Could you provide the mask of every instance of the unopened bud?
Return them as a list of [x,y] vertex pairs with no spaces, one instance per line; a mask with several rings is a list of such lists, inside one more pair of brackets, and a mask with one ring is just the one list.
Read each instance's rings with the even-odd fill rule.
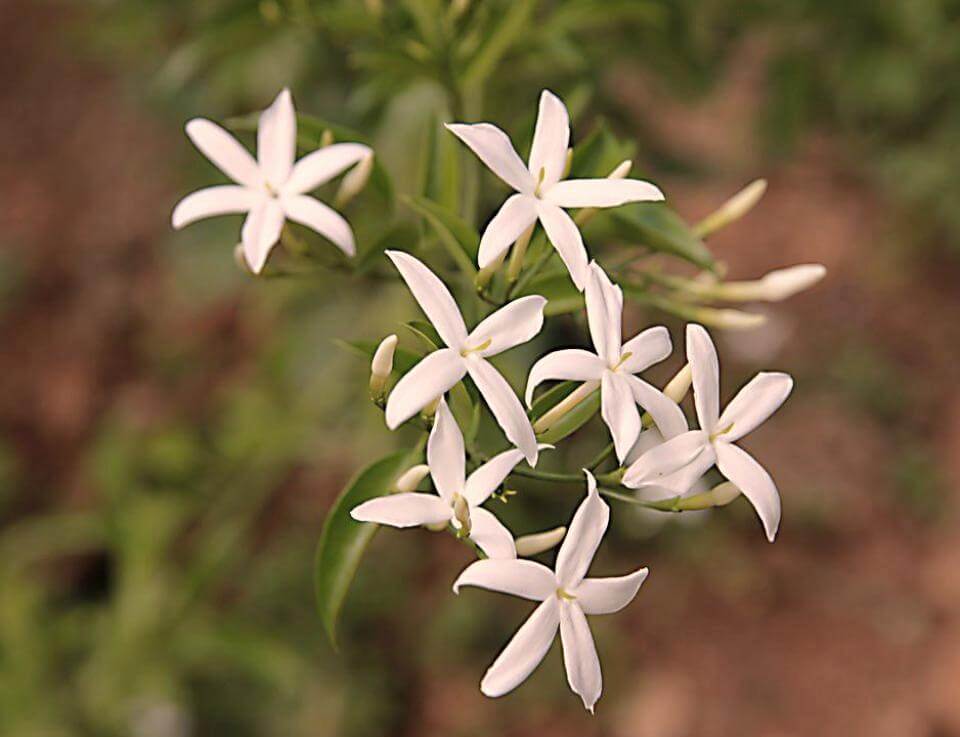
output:
[[740,496],[741,491],[737,486],[730,482],[724,482],[710,490],[709,494],[713,497],[714,506],[724,506],[732,502]]
[[513,247],[507,273],[507,281],[512,283],[517,279],[522,268],[527,249],[535,227],[535,223],[525,230],[516,241]]
[[538,533],[522,536],[516,539],[515,543],[516,551],[518,557],[530,557],[547,551],[553,548],[561,542],[566,533],[566,527],[561,526],[554,529]]
[[435,414],[442,396],[442,394],[428,403],[421,411],[421,416],[427,419],[432,418]]
[[723,228],[744,216],[759,202],[768,187],[765,179],[758,179],[747,186],[728,200],[715,211],[694,226],[694,231],[697,236],[703,238]]
[[[671,379],[663,389],[663,393],[674,402],[679,403],[686,395],[692,383],[692,366],[688,363]],[[642,415],[641,421],[644,428],[651,428],[655,423],[653,417],[648,411]]]
[[255,275],[255,274],[249,265],[245,256],[243,244],[242,243],[236,245],[233,252],[234,259],[236,264],[240,270],[249,275]]
[[421,482],[429,472],[429,467],[425,464],[419,464],[408,469],[398,477],[393,486],[393,490],[398,493],[407,493],[415,491]]
[[461,538],[469,536],[471,529],[471,524],[469,504],[467,500],[460,494],[455,494],[453,506],[454,518],[457,528],[457,536]]
[[573,151],[572,147],[568,147],[566,152],[564,166],[560,179],[565,179],[568,177],[572,167]]
[[533,425],[534,432],[539,435],[545,432],[581,402],[599,388],[599,381],[591,380],[584,383],[568,395],[540,417]]
[[760,279],[765,294],[763,298],[769,301],[779,301],[790,297],[815,285],[826,275],[826,268],[820,264],[803,264],[772,271]]
[[371,364],[371,373],[369,386],[371,397],[376,401],[383,400],[387,382],[392,372],[395,349],[399,340],[395,334],[391,334],[382,340],[375,352]]
[[767,319],[765,315],[732,309],[700,308],[694,312],[694,320],[708,326],[731,330],[745,330],[757,328],[765,323]]
[[334,142],[334,135],[332,129],[326,128],[321,135],[319,147],[322,148],[332,145]]
[[486,266],[479,270],[475,278],[475,286],[478,291],[483,291],[490,282],[495,274],[501,267],[506,257],[507,249],[504,249]]
[[366,155],[351,169],[344,175],[334,201],[335,208],[342,209],[363,190],[367,183],[373,170],[374,156],[372,151]]

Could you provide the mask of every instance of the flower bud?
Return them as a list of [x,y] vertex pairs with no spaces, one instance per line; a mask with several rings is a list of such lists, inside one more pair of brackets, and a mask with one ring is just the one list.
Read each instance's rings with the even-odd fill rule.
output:
[[344,175],[334,201],[335,208],[341,209],[361,192],[368,182],[373,169],[374,155],[372,150]]
[[369,385],[371,397],[376,401],[382,401],[385,397],[386,384],[392,372],[395,349],[398,342],[397,335],[391,334],[382,340],[375,352],[371,364],[371,373]]
[[714,506],[724,506],[730,503],[740,496],[741,490],[731,482],[727,481],[720,484],[712,489],[709,493],[713,499]]
[[475,286],[478,291],[483,291],[490,282],[505,260],[507,249],[505,249],[499,253],[495,259],[486,266],[479,270],[475,278]]
[[692,367],[688,362],[668,383],[664,388],[664,394],[675,402],[679,403],[684,398],[692,383]]
[[566,533],[566,527],[561,526],[551,530],[519,537],[515,542],[516,552],[518,557],[530,557],[541,553],[550,550],[561,542]]
[[319,143],[319,147],[322,148],[332,145],[334,141],[334,135],[332,129],[326,128],[321,135],[321,138]]
[[745,330],[757,328],[765,323],[767,319],[765,315],[730,309],[705,308],[695,309],[694,320],[705,325],[722,329],[737,330]]
[[393,491],[397,493],[407,493],[415,491],[421,482],[429,472],[429,467],[424,464],[419,464],[408,469],[398,477],[393,486]]
[[469,536],[471,529],[471,524],[469,504],[467,500],[460,494],[454,494],[454,501],[453,505],[454,519],[457,524],[457,537],[461,538]]
[[803,264],[771,271],[759,280],[763,291],[763,299],[770,301],[779,301],[790,297],[815,285],[826,275],[826,268],[820,264]]
[[748,185],[728,200],[694,227],[694,231],[698,237],[705,237],[725,227],[746,215],[761,199],[767,188],[767,182],[763,179],[758,179]]

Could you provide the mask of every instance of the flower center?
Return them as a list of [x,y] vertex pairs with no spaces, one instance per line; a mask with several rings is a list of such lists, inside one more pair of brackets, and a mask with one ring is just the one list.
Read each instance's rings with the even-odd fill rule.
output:
[[576,597],[568,592],[562,587],[558,587],[555,592],[558,598],[565,600],[572,601],[576,600]]
[[716,431],[709,436],[709,440],[712,441],[723,435],[729,433],[732,429],[735,423],[731,423],[724,428],[723,428]]
[[463,357],[467,357],[471,353],[478,352],[484,350],[490,346],[492,342],[492,338],[487,338],[484,342],[477,346],[469,348],[465,348],[461,349],[460,354]]
[[610,369],[615,372],[626,362],[631,358],[633,352],[625,352],[620,358],[617,364]]
[[269,182],[265,181],[264,186],[269,196],[276,198],[280,195],[278,192]]
[[534,192],[534,196],[541,197],[541,188],[545,178],[545,167],[541,167],[538,174],[538,181]]
[[455,493],[451,502],[454,517],[452,521],[457,531],[457,538],[463,538],[469,536],[471,529],[471,524],[469,504],[465,498],[459,493]]

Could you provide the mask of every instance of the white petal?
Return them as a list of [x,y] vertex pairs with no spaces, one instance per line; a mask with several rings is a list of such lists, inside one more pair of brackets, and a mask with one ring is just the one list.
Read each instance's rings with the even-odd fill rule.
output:
[[632,374],[638,373],[668,357],[672,351],[672,344],[669,332],[665,326],[655,326],[643,331],[625,343],[621,349],[621,356],[631,355],[621,365],[621,371]]
[[521,193],[532,194],[536,183],[525,165],[516,152],[508,136],[500,129],[490,123],[480,123],[476,124],[446,124],[446,128],[467,145],[497,176],[514,189]]
[[678,404],[668,397],[661,391],[636,376],[626,375],[625,378],[632,392],[634,399],[645,411],[649,412],[664,438],[672,438],[688,431],[687,421]]
[[489,697],[499,697],[511,691],[524,681],[536,668],[546,655],[555,637],[559,622],[559,603],[556,597],[551,597],[538,606],[527,620],[518,630],[511,640],[487,671],[480,685],[482,693]]
[[505,526],[489,511],[481,507],[475,507],[470,509],[471,525],[470,539],[491,559],[516,559],[516,550],[513,536]]
[[441,400],[438,405],[433,426],[428,439],[427,450],[427,460],[432,478],[440,496],[448,502],[452,501],[454,494],[464,493],[465,475],[465,453],[463,436],[445,400]]
[[[502,307],[481,321],[470,334],[466,342],[466,348],[475,348],[477,355],[484,357],[493,356],[530,340],[540,332],[544,322],[543,310],[548,300],[540,296],[532,295],[517,299]],[[488,340],[489,344],[480,349]]]
[[536,222],[536,198],[525,194],[514,194],[508,198],[487,225],[481,237],[478,253],[478,267],[484,268],[497,259],[529,227]]
[[601,415],[610,430],[614,442],[617,459],[621,463],[634,444],[641,430],[641,419],[630,387],[625,377],[610,371],[604,371],[601,382]]
[[533,366],[528,377],[525,399],[528,407],[532,405],[533,393],[537,386],[544,381],[551,380],[570,380],[579,381],[598,380],[606,369],[605,363],[597,355],[581,349],[563,349],[549,354],[538,360]]
[[583,291],[587,277],[587,254],[579,229],[571,217],[564,211],[551,203],[540,200],[538,204],[538,215],[548,238],[562,259],[570,275],[572,280],[579,290]]
[[[481,505],[504,480],[518,463],[524,459],[523,452],[518,449],[511,449],[498,454],[476,469],[467,479],[464,495],[471,505]],[[541,445],[541,449],[548,446]]]
[[530,466],[535,466],[538,455],[538,447],[533,429],[520,401],[514,391],[496,368],[484,359],[471,353],[466,362],[467,370],[508,440],[520,449]]
[[557,587],[556,578],[551,570],[538,562],[524,559],[487,559],[475,561],[464,570],[453,584],[453,592],[457,594],[462,586],[473,586],[536,601],[541,601],[553,597]]
[[561,181],[547,191],[546,198],[563,208],[577,208],[590,207],[599,208],[614,207],[632,202],[647,201],[662,201],[664,196],[660,189],[648,182],[632,179],[624,179],[603,178],[601,179],[578,179]]
[[564,660],[568,683],[572,691],[580,696],[586,709],[593,713],[595,704],[600,697],[602,690],[602,678],[600,664],[592,635],[584,613],[576,602],[563,601],[560,606],[560,630]]
[[648,568],[642,568],[631,574],[618,577],[596,578],[585,578],[578,587],[570,593],[576,597],[576,601],[580,606],[585,614],[592,615],[615,613],[623,608],[632,601],[648,574]]
[[241,233],[244,255],[249,266],[254,273],[259,273],[262,269],[272,248],[278,242],[284,223],[284,213],[276,199],[267,198],[251,210],[245,220]]
[[752,504],[763,524],[768,540],[773,542],[779,526],[781,515],[781,507],[780,498],[775,484],[767,471],[751,456],[747,452],[735,445],[721,441],[715,443],[718,468],[725,477],[739,488],[743,494]]
[[556,565],[556,576],[562,587],[569,590],[579,585],[586,573],[608,525],[609,519],[609,507],[600,497],[597,491],[596,482],[592,474],[586,472],[588,487],[587,495],[577,509],[558,553]]
[[744,386],[725,408],[718,422],[719,430],[731,428],[721,436],[721,440],[729,442],[735,442],[764,422],[782,405],[792,391],[793,379],[787,374],[779,372],[760,372],[749,383]]
[[371,153],[371,149],[366,145],[355,143],[336,143],[314,151],[296,162],[289,178],[283,186],[283,193],[288,194],[299,194],[312,191],[363,159]]
[[646,452],[634,463],[628,467],[623,479],[623,484],[634,489],[643,484],[655,484],[660,482],[662,478],[682,468],[702,454],[707,454],[712,460],[713,452],[706,434],[698,429],[681,434]]
[[661,500],[685,495],[692,491],[697,483],[703,476],[716,462],[715,452],[711,449],[695,456],[691,461],[670,473],[658,478],[655,484],[640,485],[637,490],[637,497],[648,501]]
[[183,198],[175,207],[172,214],[172,225],[176,230],[198,220],[217,215],[241,213],[250,210],[260,198],[247,187],[233,185],[224,185],[205,188],[194,192]]
[[305,195],[283,196],[282,205],[288,218],[312,229],[329,240],[348,256],[353,256],[355,252],[355,243],[353,233],[349,224],[340,214],[325,204],[312,197]]
[[416,300],[440,336],[449,347],[459,349],[466,338],[467,332],[460,310],[450,292],[438,277],[418,259],[404,252],[389,250],[385,253],[395,265]]
[[652,427],[641,431],[633,447],[624,460],[624,465],[631,465],[635,462],[645,453],[653,448],[663,444],[666,440],[658,428]]
[[285,183],[290,175],[296,153],[296,117],[291,95],[288,89],[283,89],[270,106],[262,112],[258,123],[257,147],[258,159],[261,170],[269,183],[278,189]]
[[686,345],[687,359],[691,366],[693,378],[694,401],[701,430],[711,433],[716,429],[719,412],[719,365],[715,346],[706,329],[696,324],[688,324],[686,332]]
[[197,148],[213,163],[229,177],[240,184],[252,187],[260,187],[263,183],[263,177],[256,162],[250,154],[230,133],[211,121],[197,118],[188,122],[185,129],[188,136]]
[[466,371],[465,361],[455,349],[441,349],[426,356],[400,379],[390,394],[387,403],[385,413],[386,425],[393,430],[435,399],[443,394],[463,378]]
[[386,495],[369,500],[353,508],[350,513],[352,518],[361,522],[372,522],[402,528],[444,522],[451,518],[451,507],[435,494],[411,492]]
[[595,261],[590,263],[585,292],[585,299],[589,328],[592,340],[599,356],[611,367],[617,363],[621,354],[621,325],[623,306],[622,290],[612,283],[600,266]]
[[539,180],[541,167],[545,172],[541,185],[541,191],[546,191],[563,177],[570,137],[570,126],[568,112],[563,102],[549,90],[543,90],[539,102],[539,110],[528,162],[529,171],[535,180]]

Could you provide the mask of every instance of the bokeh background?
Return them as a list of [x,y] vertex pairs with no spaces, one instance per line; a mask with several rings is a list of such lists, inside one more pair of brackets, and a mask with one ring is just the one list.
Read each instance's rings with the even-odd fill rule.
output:
[[[395,62],[390,34],[370,35],[356,19],[382,3],[132,0],[85,3],[3,0],[0,17],[0,732],[11,737],[105,735],[148,737],[320,735],[614,735],[626,737],[826,736],[952,737],[960,734],[960,207],[960,6],[950,0],[542,3],[488,90],[484,116],[528,132],[537,93],[546,84],[576,102],[575,141],[599,114],[638,143],[638,170],[659,182],[681,214],[698,219],[756,176],[769,179],[769,193],[749,216],[710,241],[737,279],[793,263],[822,262],[830,275],[812,291],[772,308],[762,330],[719,336],[726,397],[758,369],[788,369],[799,384],[783,411],[745,443],[773,471],[783,496],[784,520],[776,545],[767,545],[746,502],[705,516],[652,517],[621,508],[595,571],[611,574],[644,562],[653,572],[633,605],[616,617],[593,620],[607,683],[593,719],[566,688],[558,648],[522,688],[495,703],[478,693],[479,677],[530,607],[486,592],[448,593],[468,552],[446,536],[387,531],[376,538],[347,603],[338,654],[326,642],[312,599],[312,558],[325,512],[355,470],[401,444],[366,398],[366,363],[333,343],[336,336],[376,340],[416,311],[400,288],[335,276],[314,280],[248,279],[230,258],[240,221],[220,219],[172,234],[168,214],[181,194],[219,177],[182,135],[182,122],[195,115],[223,118],[260,109],[289,84],[301,109],[376,134],[377,150],[403,188],[412,150],[403,134],[443,111],[432,83]],[[564,523],[580,492],[540,488],[504,513],[518,531]],[[505,12],[508,3],[460,3],[480,27]],[[665,319],[677,338],[683,324],[658,314],[635,312],[630,328]],[[388,15],[430,2],[382,2]],[[511,367],[515,386],[538,342]],[[490,207],[502,192],[486,180]]]

